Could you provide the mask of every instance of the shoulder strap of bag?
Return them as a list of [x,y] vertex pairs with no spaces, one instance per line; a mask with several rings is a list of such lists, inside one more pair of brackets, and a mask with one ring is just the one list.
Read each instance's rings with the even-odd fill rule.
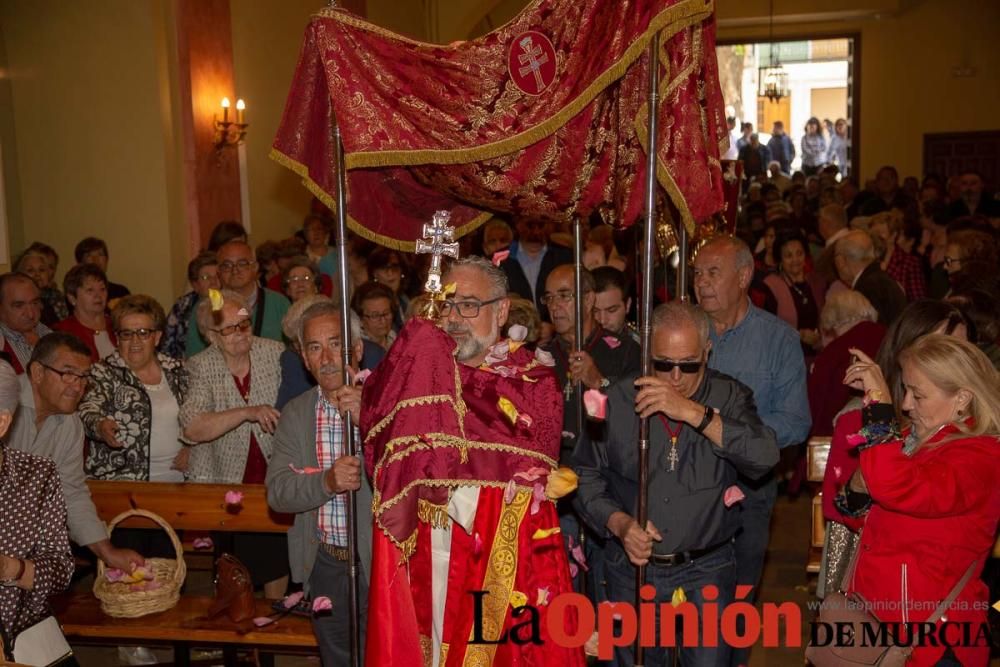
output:
[[936,623],[944,615],[968,582],[972,576],[978,564],[978,559],[972,562],[966,571],[948,595],[937,607],[932,615],[927,622],[932,623]]

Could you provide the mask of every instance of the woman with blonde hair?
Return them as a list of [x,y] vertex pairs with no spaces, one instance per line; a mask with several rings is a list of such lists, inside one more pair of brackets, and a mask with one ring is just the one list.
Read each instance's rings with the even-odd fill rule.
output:
[[978,578],[993,547],[1000,509],[1000,376],[984,353],[972,344],[952,336],[934,333],[918,339],[899,354],[904,395],[900,406],[910,425],[900,428],[889,387],[877,363],[858,349],[851,350],[858,359],[849,368],[843,382],[866,393],[862,429],[854,439],[860,451],[860,468],[838,496],[838,504],[845,512],[865,517],[854,570],[843,583],[845,592],[861,596],[882,623],[940,623],[939,604],[953,596],[954,602],[945,609],[948,624],[960,630],[948,636],[950,648],[928,641],[914,647],[909,665],[933,665],[943,658],[965,665],[987,665],[990,651],[987,622],[988,587]]

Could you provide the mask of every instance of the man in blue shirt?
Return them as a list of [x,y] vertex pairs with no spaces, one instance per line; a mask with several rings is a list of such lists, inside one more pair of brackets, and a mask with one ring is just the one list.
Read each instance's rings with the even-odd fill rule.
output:
[[[694,262],[693,280],[698,302],[711,319],[710,338],[713,346],[708,366],[737,379],[752,390],[758,414],[763,422],[774,431],[778,447],[794,446],[806,440],[811,426],[806,384],[806,370],[798,333],[783,321],[753,305],[747,296],[754,269],[753,256],[744,242],[725,235],[710,242],[699,250]],[[740,476],[739,485],[746,498],[742,501],[741,530],[737,535],[735,545],[737,584],[758,587],[768,543],[770,518],[777,494],[777,485],[773,472],[755,481]],[[733,651],[732,665],[747,664],[748,649]]]

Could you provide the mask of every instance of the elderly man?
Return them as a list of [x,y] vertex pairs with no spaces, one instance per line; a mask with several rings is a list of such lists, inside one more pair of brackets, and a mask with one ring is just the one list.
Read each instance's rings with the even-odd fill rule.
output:
[[840,238],[836,243],[834,254],[834,264],[838,276],[843,283],[864,295],[878,311],[878,321],[886,326],[890,326],[898,317],[906,305],[906,297],[902,287],[883,270],[877,260],[873,242],[869,233],[863,230],[853,230]]
[[[548,664],[572,667],[583,666],[582,650],[562,647],[547,634],[546,602],[571,589],[568,561],[561,545],[555,504],[536,490],[546,488],[556,466],[562,420],[560,394],[544,354],[535,355],[515,342],[499,340],[509,309],[506,275],[486,260],[472,256],[454,263],[442,282],[455,285],[455,293],[443,304],[440,328],[421,318],[410,319],[383,361],[365,383],[361,423],[365,438],[365,457],[375,493],[372,573],[369,613],[392,631],[391,636],[369,633],[366,660],[369,665],[444,664],[469,664]],[[537,642],[513,627],[521,622],[508,609],[533,604],[539,617]]]
[[[281,322],[290,305],[289,301],[283,294],[258,286],[258,265],[253,250],[244,240],[232,240],[222,245],[217,252],[218,265],[217,272],[222,288],[231,290],[241,295],[246,301],[253,325],[253,335],[282,342]],[[200,333],[198,328],[194,308],[188,330],[186,342],[186,354],[190,357],[206,348],[207,343]]]
[[522,218],[517,221],[516,226],[518,237],[516,241],[510,245],[510,255],[499,265],[507,277],[510,291],[535,303],[540,313],[545,314],[542,297],[548,275],[557,266],[572,261],[572,253],[565,248],[548,244],[550,225],[544,221]]
[[543,300],[548,307],[556,337],[542,347],[554,357],[556,376],[563,391],[564,407],[564,433],[573,435],[564,435],[561,461],[567,462],[577,436],[577,416],[580,409],[580,397],[573,391],[576,378],[582,382],[584,392],[588,389],[604,390],[618,378],[637,371],[640,366],[640,352],[638,344],[628,335],[617,334],[606,330],[595,321],[594,310],[596,302],[594,278],[590,271],[584,269],[582,274],[583,294],[582,345],[574,340],[575,318],[574,266],[568,263],[555,268],[546,280]]
[[67,509],[69,534],[72,541],[88,548],[110,567],[130,571],[134,565],[144,565],[144,559],[135,551],[113,547],[104,524],[98,515],[85,481],[83,465],[84,427],[76,411],[89,379],[91,363],[90,351],[84,343],[70,334],[58,332],[43,336],[34,348],[27,369],[28,382],[23,381],[19,409],[9,435],[8,445],[16,449],[53,460],[57,466]]
[[[359,623],[364,627],[371,556],[371,488],[362,471],[360,458],[346,456],[345,417],[349,412],[357,424],[359,416],[361,392],[360,387],[344,385],[342,375],[342,341],[339,308],[331,302],[323,301],[310,306],[302,315],[297,336],[302,356],[309,371],[318,381],[318,389],[309,389],[285,405],[276,432],[266,480],[269,504],[276,511],[295,514],[295,523],[288,533],[289,562],[293,581],[303,583],[306,592],[313,598],[325,596],[334,601],[332,614],[313,617],[313,625],[324,664],[340,665],[349,664],[350,647],[348,595],[350,580],[348,566],[347,491],[358,491],[358,555],[360,560],[361,602]],[[356,363],[362,352],[359,321],[351,314],[352,360]]]
[[3,341],[2,350],[6,353],[15,372],[19,375],[25,372],[34,347],[41,337],[51,332],[49,328],[40,322],[43,304],[39,289],[30,277],[22,273],[7,273],[0,276],[0,335]]
[[595,284],[595,301],[593,311],[596,322],[605,330],[617,336],[622,337],[628,336],[638,343],[638,335],[626,321],[632,302],[631,298],[626,296],[628,292],[625,276],[621,270],[610,266],[601,266],[591,271]]
[[[693,282],[699,304],[710,318],[712,349],[708,367],[739,380],[751,389],[759,417],[774,431],[779,448],[799,445],[807,438],[811,423],[806,388],[806,370],[798,332],[776,317],[754,306],[747,297],[754,269],[753,256],[745,243],[733,237],[721,236],[701,247],[694,261]],[[735,542],[737,584],[758,586],[768,543],[770,519],[777,493],[777,485],[773,473],[757,479],[742,477],[738,483],[746,498],[742,502],[741,527]],[[733,665],[746,663],[747,650],[734,650]]]
[[[576,504],[585,520],[600,534],[610,538],[605,549],[609,599],[631,603],[635,598],[635,565],[648,564],[649,583],[656,586],[656,603],[670,603],[676,589],[683,588],[688,600],[700,608],[706,600],[704,586],[717,586],[719,609],[734,599],[736,581],[733,541],[741,522],[735,487],[739,473],[752,480],[766,474],[779,458],[773,431],[758,416],[751,391],[745,385],[705,366],[711,349],[709,317],[695,306],[678,302],[660,305],[653,314],[652,354],[655,371],[653,377],[625,377],[608,390],[607,420],[614,425],[602,439],[592,439],[586,434],[576,447],[573,464],[580,478]],[[637,448],[640,416],[650,418],[649,512],[647,525],[639,526],[635,518],[638,497]],[[681,664],[727,666],[730,658],[729,647],[681,647]],[[663,665],[673,662],[668,649],[658,648],[647,651],[648,664]],[[614,664],[624,666],[633,664],[631,648],[618,648]]]

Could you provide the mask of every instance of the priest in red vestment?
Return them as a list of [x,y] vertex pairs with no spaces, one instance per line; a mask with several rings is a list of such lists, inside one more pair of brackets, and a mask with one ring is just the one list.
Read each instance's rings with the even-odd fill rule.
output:
[[[373,555],[365,664],[434,666],[491,665],[576,667],[585,664],[582,649],[562,647],[550,636],[546,613],[555,596],[573,591],[554,499],[566,491],[562,472],[557,469],[562,420],[562,399],[547,354],[530,352],[515,340],[499,340],[509,307],[505,275],[484,259],[470,258],[454,263],[443,283],[455,289],[443,305],[440,327],[425,319],[412,319],[364,386],[361,420],[366,464],[373,488]],[[566,635],[576,635],[576,615],[567,612],[562,626]]]

